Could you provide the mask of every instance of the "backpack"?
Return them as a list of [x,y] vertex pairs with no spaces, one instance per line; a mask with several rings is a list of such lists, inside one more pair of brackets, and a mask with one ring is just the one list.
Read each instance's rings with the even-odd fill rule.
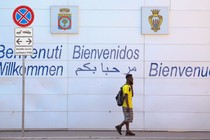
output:
[[122,106],[124,101],[123,88],[124,87],[121,87],[115,98],[118,106]]

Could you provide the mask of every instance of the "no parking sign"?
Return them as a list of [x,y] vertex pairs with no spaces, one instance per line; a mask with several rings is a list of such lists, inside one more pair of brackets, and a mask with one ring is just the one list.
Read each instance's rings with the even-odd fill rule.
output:
[[20,6],[16,8],[13,13],[13,19],[16,24],[21,27],[26,27],[30,25],[31,25],[34,19],[34,13],[33,11],[30,7],[26,6]]
[[34,13],[32,9],[30,7],[26,6],[20,6],[16,8],[13,13],[13,19],[16,24],[23,28],[15,28],[15,41],[14,39],[15,47],[15,55],[32,55],[33,51],[33,29],[31,28],[24,28],[26,27],[32,24],[32,23],[34,19]]

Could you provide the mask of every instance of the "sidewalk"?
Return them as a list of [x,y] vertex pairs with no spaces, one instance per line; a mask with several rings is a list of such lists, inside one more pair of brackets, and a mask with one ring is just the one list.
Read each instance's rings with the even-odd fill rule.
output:
[[90,140],[94,139],[107,140],[121,140],[119,139],[126,140],[176,140],[210,140],[210,132],[155,132],[145,131],[147,132],[139,131],[135,131],[133,132],[137,135],[135,136],[125,136],[125,132],[124,131],[122,136],[120,135],[115,131],[90,130],[86,131],[76,130],[71,130],[67,131],[25,131],[24,133],[24,137],[21,136],[22,133],[19,131],[0,131],[0,140]]

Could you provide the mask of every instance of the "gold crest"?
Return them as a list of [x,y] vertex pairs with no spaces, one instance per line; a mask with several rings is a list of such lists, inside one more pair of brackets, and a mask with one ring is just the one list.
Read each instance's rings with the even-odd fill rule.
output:
[[151,31],[152,29],[155,33],[156,32],[161,29],[160,28],[160,27],[163,21],[163,17],[160,15],[159,14],[160,10],[156,9],[152,10],[151,9],[152,15],[149,16],[148,19],[151,26]]

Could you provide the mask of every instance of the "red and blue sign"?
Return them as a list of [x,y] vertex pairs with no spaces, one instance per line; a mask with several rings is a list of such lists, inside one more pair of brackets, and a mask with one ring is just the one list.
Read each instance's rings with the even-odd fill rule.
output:
[[20,6],[16,8],[13,13],[13,19],[16,24],[21,27],[26,27],[30,25],[31,25],[34,19],[34,13],[33,11],[30,7],[26,6]]

